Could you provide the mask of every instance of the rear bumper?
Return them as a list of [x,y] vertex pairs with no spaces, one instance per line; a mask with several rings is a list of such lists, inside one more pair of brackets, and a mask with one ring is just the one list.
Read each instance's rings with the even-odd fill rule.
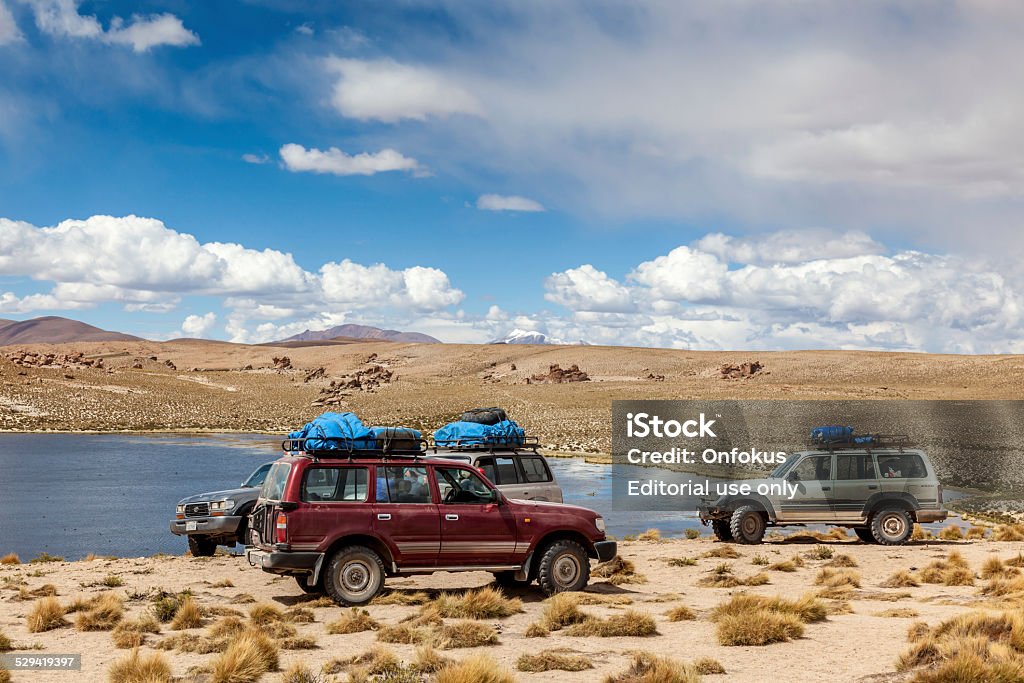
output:
[[617,553],[617,541],[600,541],[594,543],[596,553],[600,562],[605,562],[612,559]]
[[246,559],[251,566],[258,567],[267,572],[279,574],[291,574],[316,573],[323,559],[323,553],[313,552],[281,552],[265,551],[249,547],[246,551]]
[[[219,536],[224,535],[233,535],[237,533],[239,527],[243,520],[241,516],[213,516],[209,517],[198,517],[179,520],[175,519],[170,522],[170,530],[174,535],[184,536],[196,534]],[[194,522],[196,528],[192,530],[187,530],[187,525]]]
[[946,520],[948,516],[948,512],[945,510],[918,510],[916,513],[917,522],[921,523],[934,522],[938,522]]

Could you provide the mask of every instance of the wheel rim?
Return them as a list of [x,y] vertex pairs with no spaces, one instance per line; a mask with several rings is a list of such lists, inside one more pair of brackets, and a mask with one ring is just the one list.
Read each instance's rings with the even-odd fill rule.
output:
[[760,528],[760,520],[756,514],[748,514],[742,519],[741,530],[745,536],[756,536]]
[[372,581],[372,572],[370,566],[365,562],[361,560],[353,560],[345,564],[341,570],[341,584],[344,591],[350,594],[357,594],[365,592],[369,588]]
[[552,565],[552,571],[553,577],[557,584],[561,586],[570,586],[574,584],[580,575],[581,569],[579,561],[574,555],[569,554],[565,554],[558,557]]
[[883,532],[887,537],[893,538],[897,538],[901,536],[905,533],[907,527],[905,521],[901,515],[895,514],[890,514],[883,517],[880,525]]

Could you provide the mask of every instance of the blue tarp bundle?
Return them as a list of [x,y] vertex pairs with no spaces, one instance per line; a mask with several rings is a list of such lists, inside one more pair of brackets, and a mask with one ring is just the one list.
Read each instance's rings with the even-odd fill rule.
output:
[[847,441],[852,438],[854,430],[853,426],[821,426],[813,428],[810,433],[812,442]]
[[413,429],[378,427],[366,427],[355,413],[349,412],[339,413],[327,412],[318,416],[298,430],[288,434],[288,439],[305,439],[304,450],[311,451],[336,450],[372,450],[384,447],[384,440],[404,437],[421,438],[421,433]]
[[448,424],[434,432],[434,441],[437,446],[446,447],[487,445],[520,446],[525,443],[525,431],[513,421],[505,420],[492,425],[488,425],[472,422],[457,421]]

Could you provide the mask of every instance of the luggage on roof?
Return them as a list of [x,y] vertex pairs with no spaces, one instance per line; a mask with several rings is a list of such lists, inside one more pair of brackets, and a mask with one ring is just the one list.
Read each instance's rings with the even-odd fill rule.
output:
[[820,426],[811,429],[810,436],[813,443],[825,443],[833,441],[847,441],[852,438],[854,430],[853,426]]
[[492,426],[502,422],[508,421],[508,417],[506,411],[499,407],[490,407],[488,408],[477,408],[466,411],[460,416],[460,421],[465,422],[476,423]]
[[339,413],[327,412],[318,416],[298,430],[291,432],[283,443],[283,450],[291,452],[297,451],[314,452],[338,451],[350,454],[357,452],[398,453],[421,453],[426,449],[421,432],[410,428],[398,427],[366,427],[355,413],[349,412]]
[[495,447],[518,447],[526,445],[526,437],[525,432],[517,423],[506,419],[491,425],[468,421],[458,421],[447,424],[434,432],[434,443],[436,447],[451,448]]

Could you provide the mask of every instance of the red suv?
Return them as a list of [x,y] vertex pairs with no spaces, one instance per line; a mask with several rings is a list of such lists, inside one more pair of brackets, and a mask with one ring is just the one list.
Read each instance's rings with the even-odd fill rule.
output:
[[581,589],[588,584],[591,558],[606,562],[616,554],[616,542],[606,540],[604,519],[594,511],[570,505],[507,499],[480,471],[467,464],[424,457],[423,448],[404,451],[344,451],[308,452],[285,441],[286,456],[272,465],[250,518],[250,546],[245,554],[249,563],[268,572],[293,576],[306,592],[325,592],[340,605],[367,604],[381,589],[387,576],[427,574],[437,571],[490,571],[504,584],[527,583],[536,579],[547,594]]

